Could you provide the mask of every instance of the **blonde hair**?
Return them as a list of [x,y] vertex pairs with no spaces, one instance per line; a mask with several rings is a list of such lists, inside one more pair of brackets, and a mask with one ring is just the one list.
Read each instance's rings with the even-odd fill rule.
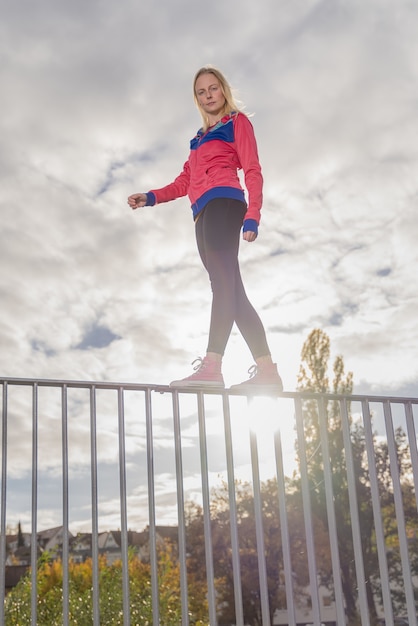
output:
[[223,113],[223,115],[227,115],[233,112],[243,112],[242,107],[236,99],[234,98],[231,87],[227,80],[220,70],[210,65],[206,65],[198,70],[194,78],[193,85],[193,94],[195,103],[201,115],[203,122],[203,130],[207,130],[210,125],[209,119],[199,103],[196,93],[196,82],[201,75],[208,74],[213,74],[218,80],[220,84],[222,92],[225,98],[225,103]]

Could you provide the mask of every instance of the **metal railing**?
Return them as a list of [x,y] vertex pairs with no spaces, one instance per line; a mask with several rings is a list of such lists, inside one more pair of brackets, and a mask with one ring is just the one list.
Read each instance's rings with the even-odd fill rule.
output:
[[[202,505],[207,586],[208,622],[214,626],[219,622],[212,537],[213,489],[221,482],[227,486],[235,621],[237,626],[246,624],[242,586],[241,542],[237,509],[237,480],[246,480],[252,486],[259,586],[258,595],[260,623],[265,626],[275,623],[295,626],[300,621],[289,513],[289,477],[299,481],[310,596],[309,621],[318,625],[327,620],[319,593],[317,541],[314,516],[317,485],[312,483],[312,455],[320,454],[323,502],[331,560],[333,622],[339,625],[347,624],[338,523],[335,506],[335,471],[330,448],[330,416],[332,412],[341,442],[355,569],[358,624],[371,625],[370,603],[361,522],[361,500],[353,424],[361,426],[368,491],[371,499],[381,608],[387,624],[394,624],[395,594],[402,593],[404,612],[411,624],[416,624],[416,580],[411,563],[412,555],[411,529],[405,519],[404,478],[400,465],[397,432],[402,431],[407,445],[408,483],[418,510],[417,398],[408,398],[284,392],[275,398],[244,396],[232,391],[174,390],[164,386],[96,382],[2,378],[1,456],[0,624],[4,624],[5,582],[8,527],[18,521],[31,525],[31,624],[37,624],[37,538],[40,527],[62,526],[62,624],[69,625],[69,573],[71,528],[88,528],[92,536],[92,625],[100,625],[98,537],[101,531],[119,527],[121,539],[123,626],[131,625],[128,559],[128,533],[130,527],[148,526],[153,625],[160,624],[157,535],[158,525],[169,524],[177,527],[182,626],[190,624],[186,510],[187,500],[198,501]],[[264,525],[262,486],[267,479],[276,481],[282,560],[280,570],[286,609],[274,611],[269,594]],[[386,450],[396,527],[399,575],[394,584],[388,563],[388,547],[375,452],[383,441]],[[306,427],[313,414],[317,416],[318,449],[312,453],[312,433]]]

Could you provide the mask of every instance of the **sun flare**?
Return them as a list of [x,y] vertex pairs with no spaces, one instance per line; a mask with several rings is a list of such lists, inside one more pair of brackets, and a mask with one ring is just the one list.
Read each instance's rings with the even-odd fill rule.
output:
[[290,475],[295,468],[295,443],[294,410],[292,401],[288,399],[262,396],[248,398],[245,423],[248,427],[247,437],[254,433],[256,437],[260,468],[263,478],[270,478],[277,472],[275,446],[278,440],[281,446],[283,458],[283,467],[285,474]]

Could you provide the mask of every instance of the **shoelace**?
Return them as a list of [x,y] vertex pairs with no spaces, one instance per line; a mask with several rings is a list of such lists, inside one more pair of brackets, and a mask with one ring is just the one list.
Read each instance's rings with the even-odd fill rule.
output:
[[[205,361],[201,357],[197,357],[192,363],[192,366],[194,371],[197,371],[205,367]],[[198,363],[197,364],[197,365],[194,364]]]
[[253,364],[248,370],[248,373],[250,377],[250,379],[256,376],[257,374],[257,369],[258,371],[257,365]]

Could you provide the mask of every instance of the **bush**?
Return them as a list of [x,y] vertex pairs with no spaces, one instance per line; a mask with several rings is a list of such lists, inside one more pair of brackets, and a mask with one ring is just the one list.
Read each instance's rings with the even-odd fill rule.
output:
[[[44,626],[61,626],[63,606],[62,579],[62,564],[60,560],[52,561],[45,556],[38,561],[37,580],[37,624]],[[99,589],[100,623],[109,626],[123,626],[122,561],[108,565],[104,556],[99,559]],[[73,626],[91,626],[93,621],[92,584],[92,560],[80,564],[69,562],[69,623]],[[130,554],[128,562],[129,574],[130,612],[130,623],[134,626],[152,626],[152,615],[151,579],[150,566],[140,561],[137,556]],[[159,560],[159,589],[160,621],[166,626],[178,626],[181,622],[181,612],[179,566],[172,560],[171,551],[160,553]],[[29,572],[6,597],[5,608],[5,626],[25,626],[31,624],[31,575]],[[190,626],[208,626],[206,592],[205,586],[191,579],[189,583],[189,601],[195,612],[190,617]]]

